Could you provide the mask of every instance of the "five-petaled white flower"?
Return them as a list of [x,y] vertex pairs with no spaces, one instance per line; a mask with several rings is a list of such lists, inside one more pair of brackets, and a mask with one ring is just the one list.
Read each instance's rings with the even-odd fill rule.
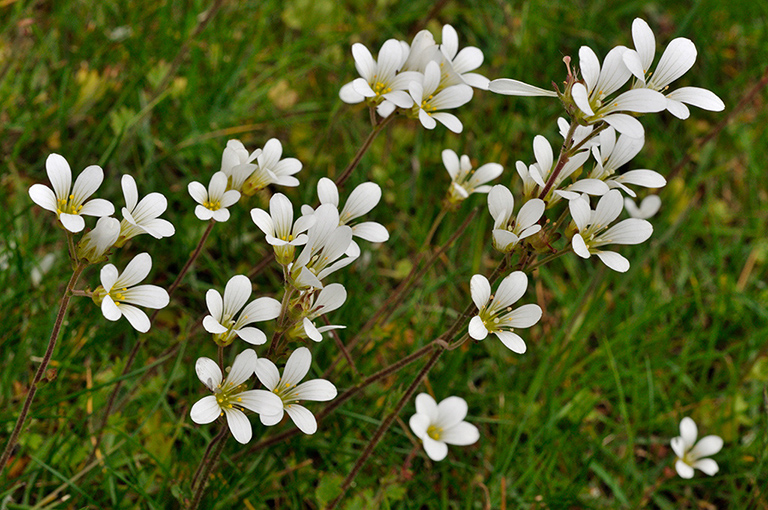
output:
[[413,112],[417,114],[423,126],[428,129],[434,129],[438,120],[454,133],[459,133],[464,129],[461,122],[455,115],[438,110],[458,108],[471,100],[473,95],[472,87],[465,84],[459,84],[446,87],[436,92],[441,83],[441,73],[439,64],[435,61],[430,61],[425,69],[423,82],[411,81],[409,85],[409,92],[414,101]]
[[85,168],[72,186],[72,176],[69,164],[61,155],[53,153],[46,160],[46,170],[53,189],[41,184],[35,184],[29,188],[30,198],[38,205],[45,209],[56,213],[59,220],[67,231],[77,233],[83,230],[85,223],[82,215],[104,217],[113,214],[115,209],[112,203],[103,199],[86,200],[98,189],[103,181],[103,170],[98,165],[91,165]]
[[694,468],[698,469],[708,475],[713,476],[718,472],[719,467],[716,461],[707,457],[717,453],[723,448],[723,439],[715,435],[709,435],[696,442],[698,431],[695,423],[690,417],[684,417],[680,424],[680,436],[671,439],[671,445],[677,457],[675,468],[678,474],[683,478],[689,479],[694,476]]
[[[623,60],[626,66],[636,77],[635,88],[646,88],[664,93],[670,84],[686,73],[694,65],[698,52],[693,42],[686,38],[681,37],[672,40],[663,53],[655,70],[650,70],[655,56],[656,44],[653,32],[644,20],[637,18],[632,23],[632,33],[635,49],[626,51],[623,55]],[[666,94],[666,109],[675,116],[683,120],[689,117],[690,112],[685,103],[710,111],[722,111],[725,107],[723,101],[715,94],[709,90],[697,87],[683,87]]]
[[257,167],[245,181],[242,186],[242,192],[247,196],[251,196],[268,185],[273,184],[290,187],[299,186],[299,181],[294,175],[302,169],[302,164],[297,158],[289,158],[281,159],[283,150],[281,142],[275,138],[268,140],[263,149],[257,156]]
[[305,244],[307,240],[307,236],[304,232],[314,224],[315,218],[311,216],[302,216],[293,223],[293,205],[287,197],[280,193],[275,193],[270,200],[269,213],[259,208],[251,209],[251,217],[253,221],[266,235],[266,241],[273,246],[277,262],[285,266],[293,261],[295,247]]
[[121,222],[121,230],[118,242],[119,247],[128,240],[142,233],[147,233],[158,239],[172,236],[175,232],[173,225],[168,221],[158,217],[165,212],[167,205],[167,200],[161,193],[151,192],[139,201],[139,197],[136,183],[133,177],[129,175],[122,175],[121,186],[124,194],[126,205],[122,210],[123,218]]
[[93,264],[103,261],[106,257],[109,250],[114,246],[118,239],[120,232],[120,221],[115,218],[106,216],[99,218],[94,228],[83,235],[78,244],[76,250],[77,258]]
[[317,423],[313,414],[308,409],[296,403],[302,400],[319,401],[329,401],[336,397],[338,389],[330,382],[323,379],[315,379],[298,384],[308,372],[311,364],[311,352],[305,347],[300,347],[293,352],[286,363],[282,377],[274,363],[264,358],[257,359],[255,373],[262,384],[281,400],[282,404],[280,408],[273,413],[260,413],[261,423],[269,427],[281,421],[286,412],[299,429],[306,434],[314,434],[317,429]]
[[443,400],[438,404],[429,394],[421,393],[415,398],[416,414],[411,417],[409,421],[410,428],[417,437],[422,440],[425,451],[430,458],[435,461],[442,461],[447,455],[448,450],[447,444],[464,446],[473,444],[479,440],[479,432],[477,427],[463,420],[467,416],[468,407],[465,400],[454,395]]
[[188,183],[188,191],[192,197],[198,204],[195,209],[195,214],[199,219],[204,221],[212,219],[218,222],[224,222],[229,219],[230,213],[227,208],[236,203],[240,197],[240,192],[233,190],[227,190],[228,177],[224,172],[219,171],[214,174],[211,179],[207,189],[199,182],[195,181]]
[[163,308],[169,304],[169,296],[166,290],[156,285],[136,285],[148,275],[152,265],[151,256],[147,253],[141,253],[134,257],[120,274],[113,264],[104,265],[100,273],[101,286],[96,289],[93,294],[94,301],[100,305],[104,317],[111,321],[116,321],[123,315],[138,332],[146,333],[150,328],[150,321],[146,314],[134,305],[155,309]]
[[577,255],[583,258],[590,258],[591,254],[595,254],[610,268],[618,272],[626,272],[630,266],[629,260],[616,252],[598,250],[601,246],[609,244],[617,244],[630,245],[642,243],[650,237],[653,231],[653,227],[648,221],[634,218],[626,219],[609,228],[608,227],[619,215],[623,208],[623,200],[620,192],[614,189],[605,194],[599,201],[595,210],[591,210],[588,200],[581,198],[569,201],[570,212],[578,231],[572,238],[572,248]]
[[451,202],[459,202],[465,200],[471,193],[487,193],[491,190],[491,186],[486,183],[500,176],[504,168],[499,163],[486,163],[473,171],[471,161],[467,155],[462,155],[460,159],[456,152],[450,149],[446,149],[442,151],[442,161],[452,180],[448,195]]
[[[235,275],[226,284],[223,299],[219,292],[214,289],[209,289],[206,294],[206,302],[210,314],[203,319],[203,325],[206,331],[215,335],[215,341],[221,345],[228,345],[236,336],[253,345],[260,345],[266,343],[266,335],[260,330],[254,327],[244,327],[249,324],[273,319],[280,315],[281,302],[269,297],[260,297],[245,305],[252,293],[252,286],[250,280],[244,275]],[[235,320],[235,317],[242,308],[240,315]]]
[[546,206],[543,200],[536,198],[528,200],[520,209],[516,217],[514,214],[514,197],[509,189],[502,185],[496,185],[490,191],[488,197],[488,205],[490,213],[494,220],[493,235],[493,247],[503,252],[510,252],[523,239],[535,234],[541,230],[541,226],[537,223],[544,213]]
[[527,289],[528,277],[521,271],[515,271],[503,279],[499,286],[495,295],[491,295],[491,287],[489,281],[484,276],[477,274],[472,277],[470,283],[471,297],[479,312],[470,321],[468,330],[471,337],[476,340],[484,340],[489,333],[495,334],[507,348],[520,355],[526,351],[526,345],[522,338],[514,332],[514,328],[529,328],[538,322],[542,315],[542,309],[537,304],[527,304],[515,309],[510,306],[521,298]]
[[246,382],[254,373],[257,361],[257,354],[251,349],[247,349],[237,356],[226,379],[222,380],[223,375],[217,363],[206,357],[198,358],[195,368],[200,381],[215,394],[204,397],[193,405],[190,411],[191,418],[195,423],[204,424],[214,422],[220,415],[225,415],[230,430],[237,441],[242,444],[248,443],[253,435],[251,425],[243,410],[246,409],[259,414],[274,415],[283,405],[277,396],[267,390],[247,390]]

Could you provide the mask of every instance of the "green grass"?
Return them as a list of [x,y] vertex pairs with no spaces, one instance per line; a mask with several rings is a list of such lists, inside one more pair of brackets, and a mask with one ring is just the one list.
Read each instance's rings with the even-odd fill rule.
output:
[[[441,399],[456,393],[469,401],[469,419],[482,430],[478,445],[451,449],[445,462],[432,463],[420,452],[406,477],[400,471],[414,440],[405,423],[415,408],[409,402],[344,500],[347,508],[766,508],[768,417],[762,395],[768,381],[768,186],[766,178],[768,107],[764,90],[712,142],[704,146],[660,194],[664,204],[648,244],[619,250],[633,262],[627,275],[612,273],[594,259],[561,258],[536,273],[525,299],[538,302],[546,312],[539,325],[523,333],[530,351],[518,357],[492,339],[445,354],[423,385]],[[46,182],[44,160],[51,151],[65,155],[76,174],[89,163],[103,165],[107,178],[98,194],[121,205],[120,174],[136,176],[140,193],[163,191],[172,206],[164,216],[176,225],[176,236],[158,242],[143,235],[113,257],[118,267],[143,250],[156,260],[151,280],[159,285],[171,282],[205,228],[194,216],[186,183],[209,180],[228,138],[240,138],[249,149],[279,137],[286,155],[302,159],[301,187],[286,192],[295,201],[314,202],[317,179],[340,174],[370,130],[366,111],[339,102],[338,87],[356,77],[349,46],[359,40],[375,52],[387,38],[411,39],[434,2],[230,1],[193,42],[167,90],[152,102],[154,89],[209,3],[144,1],[133,2],[0,2],[0,150],[3,156],[0,250],[8,265],[0,273],[0,315],[7,326],[0,333],[0,442],[5,443],[50,330],[69,269],[64,239],[47,212],[33,205],[26,192],[33,183]],[[192,368],[197,356],[215,357],[215,346],[198,329],[169,360],[156,358],[205,314],[204,291],[254,267],[268,251],[247,210],[266,206],[266,196],[233,206],[231,221],[216,227],[201,259],[149,333],[147,345],[126,380],[125,401],[109,423],[103,464],[83,472],[93,429],[138,334],[124,321],[111,323],[85,298],[75,300],[54,356],[58,377],[40,389],[20,445],[20,466],[0,487],[0,501],[9,509],[33,508],[61,486],[53,508],[175,508],[188,496],[189,481],[215,428],[192,424],[188,408],[205,393]],[[695,110],[685,123],[664,114],[644,118],[647,145],[632,164],[667,174],[738,102],[763,73],[768,54],[767,8],[761,1],[727,6],[715,0],[675,4],[638,2],[448,2],[426,26],[437,35],[442,22],[456,27],[462,44],[481,47],[487,59],[480,72],[490,77],[512,77],[544,86],[565,76],[561,58],[588,44],[602,56],[615,44],[631,45],[630,25],[636,15],[646,19],[657,34],[657,55],[674,36],[690,37],[699,50],[696,66],[678,83],[712,89],[727,103],[726,113]],[[376,141],[345,189],[370,178],[382,186],[385,198],[371,216],[389,227],[392,240],[378,248],[363,244],[371,259],[334,275],[349,291],[348,303],[331,317],[348,327],[340,336],[348,340],[404,277],[437,212],[448,180],[439,155],[445,147],[506,166],[500,182],[517,187],[514,161],[532,162],[532,136],[543,134],[556,145],[558,104],[542,98],[513,98],[480,93],[458,113],[466,128],[459,137],[440,127],[428,132],[415,122],[398,121]],[[357,396],[323,422],[315,437],[301,436],[233,461],[241,448],[230,439],[202,506],[208,508],[317,508],[327,500],[419,368],[417,363]],[[490,248],[491,223],[483,196],[473,195],[437,232],[436,243],[445,241],[473,207],[481,209],[477,219],[384,325],[372,332],[374,347],[354,358],[362,374],[370,374],[436,337],[469,302],[469,278],[477,272],[489,275],[499,258]],[[693,416],[701,433],[723,436],[719,475],[683,480],[673,475],[674,456],[668,444],[683,416]],[[312,346],[314,374],[322,374],[339,352],[331,339]],[[256,278],[257,294],[277,295],[280,275],[273,269]],[[58,256],[38,287],[31,284],[31,271],[47,252]],[[355,381],[346,367],[331,377],[342,391]],[[252,420],[256,439],[283,431],[292,424],[265,429]],[[131,36],[119,42],[106,36],[120,26],[131,27]],[[85,274],[82,285],[98,285],[97,267]]]

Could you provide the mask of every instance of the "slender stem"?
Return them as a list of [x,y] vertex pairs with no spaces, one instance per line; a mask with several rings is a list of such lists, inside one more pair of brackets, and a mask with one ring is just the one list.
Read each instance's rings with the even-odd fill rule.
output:
[[9,458],[16,444],[19,435],[24,425],[31,406],[38,388],[38,386],[46,372],[54,351],[58,336],[62,326],[68,307],[71,297],[73,288],[87,265],[86,263],[80,262],[75,268],[64,293],[61,299],[60,305],[48,343],[47,349],[31,383],[19,417],[3,452],[2,457],[0,457],[0,475],[4,471]]
[[[339,349],[346,360],[348,364],[354,373],[355,376],[359,376],[359,372],[348,350],[334,329],[328,331],[335,341]],[[329,319],[325,316],[322,317],[326,325],[330,325]]]
[[433,222],[433,223],[422,245],[421,251],[426,250],[430,244],[433,237],[435,233],[448,211],[448,207],[444,205]]
[[84,290],[74,289],[70,292],[73,296],[88,297],[92,297],[92,292]]
[[[95,456],[100,446],[107,423],[109,417],[115,404],[117,396],[122,386],[124,380],[124,376],[129,372],[139,352],[145,341],[146,336],[140,336],[130,352],[120,378],[116,383],[109,397],[98,428],[95,443],[90,455],[86,463],[90,462]],[[206,229],[196,247],[186,262],[181,271],[168,289],[169,296],[171,296],[202,251],[203,247],[213,228],[216,222],[214,220],[210,220]],[[160,311],[160,309],[156,309],[150,317],[150,323],[152,323]]]
[[337,507],[351,485],[355,478],[378,444],[386,431],[387,431],[406,403],[410,401],[416,390],[428,373],[438,360],[444,349],[443,347],[438,347],[411,383],[404,394],[396,405],[394,410],[388,415],[378,428],[371,439],[368,443],[352,469],[342,484],[340,494],[331,502],[326,506],[326,510],[332,510]]
[[252,279],[269,265],[273,261],[275,260],[275,255],[273,250],[261,260],[248,275],[249,279]]
[[[198,508],[208,482],[211,473],[221,454],[226,443],[226,437],[228,430],[228,426],[223,426],[218,435],[213,438],[197,470],[193,479],[191,489],[195,490],[195,494],[189,509],[194,510]],[[213,449],[211,455],[207,454]]]
[[282,337],[287,329],[286,326],[286,319],[290,302],[290,299],[294,291],[294,287],[289,285],[286,282],[286,289],[283,296],[280,313],[277,320],[277,327],[271,338],[267,356],[271,356],[276,350]]
[[73,234],[68,231],[66,232],[67,238],[68,248],[70,259],[75,263],[78,259],[76,253],[76,248],[74,244],[74,238]]
[[554,184],[562,169],[569,159],[568,151],[573,140],[573,136],[578,125],[575,121],[572,120],[568,131],[561,148],[557,163],[554,170],[548,179],[542,192],[540,193],[538,198],[543,200],[547,195],[554,185]]
[[531,265],[525,268],[526,271],[532,271],[537,268],[568,253],[572,251],[571,245],[555,253],[548,256],[543,259],[537,261]]
[[224,357],[224,348],[222,345],[218,345],[218,358],[219,366],[223,374],[224,372],[225,374]]
[[394,112],[377,123],[347,167],[335,181],[336,185],[340,187],[346,182],[365,154],[378,134],[394,119],[396,112]]

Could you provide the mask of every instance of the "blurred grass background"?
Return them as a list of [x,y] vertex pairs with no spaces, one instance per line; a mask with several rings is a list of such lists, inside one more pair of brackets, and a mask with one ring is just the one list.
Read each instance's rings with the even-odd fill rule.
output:
[[[122,206],[119,175],[135,175],[141,194],[162,191],[172,204],[164,217],[176,224],[176,236],[158,242],[144,235],[112,257],[119,268],[143,250],[154,256],[153,284],[170,283],[204,231],[185,188],[189,180],[209,181],[228,138],[240,138],[251,151],[273,136],[282,140],[285,155],[302,159],[301,187],[286,191],[293,200],[314,203],[317,179],[340,174],[370,130],[367,112],[338,101],[339,86],[357,77],[349,46],[361,41],[375,53],[387,38],[409,39],[427,26],[438,38],[443,22],[457,28],[461,46],[475,45],[485,52],[484,76],[515,78],[544,86],[565,76],[561,59],[586,43],[603,56],[615,44],[632,45],[630,23],[638,16],[649,22],[657,37],[657,58],[672,37],[689,37],[700,51],[695,67],[676,84],[713,89],[727,104],[722,114],[692,109],[691,119],[681,122],[667,114],[644,118],[646,145],[631,168],[652,168],[666,175],[692,150],[691,159],[661,192],[663,203],[650,243],[620,249],[633,263],[626,276],[610,272],[594,259],[561,258],[535,273],[525,301],[537,301],[546,312],[541,324],[523,333],[530,351],[518,357],[492,339],[445,355],[423,386],[440,400],[452,394],[463,396],[482,435],[478,445],[451,449],[445,462],[431,463],[421,452],[405,473],[400,469],[414,442],[406,423],[414,407],[409,403],[344,501],[344,508],[766,508],[768,421],[763,394],[768,383],[767,94],[763,90],[709,143],[695,149],[760,78],[768,61],[767,6],[764,2],[725,3],[715,0],[676,2],[427,2],[300,0],[224,3],[206,28],[195,34],[208,2],[154,0],[33,2],[0,0],[0,142],[4,211],[0,236],[0,313],[6,326],[0,332],[0,438],[5,442],[46,341],[69,269],[64,238],[48,213],[33,205],[26,192],[34,182],[47,182],[43,164],[49,152],[64,154],[76,174],[89,163],[103,165],[107,179],[98,194]],[[0,493],[1,508],[176,508],[188,496],[188,482],[216,428],[192,424],[188,408],[206,392],[193,372],[194,359],[216,354],[208,335],[185,336],[205,312],[204,291],[252,269],[269,251],[247,210],[268,203],[264,195],[234,206],[231,221],[216,227],[201,259],[156,323],[122,394],[129,397],[110,420],[101,464],[86,467],[94,426],[137,335],[126,322],[108,323],[89,300],[76,299],[53,359],[59,376],[39,391],[15,466]],[[477,164],[495,160],[507,168],[499,182],[518,187],[514,161],[532,162],[532,137],[541,133],[557,146],[557,103],[543,98],[509,98],[480,92],[458,113],[466,128],[460,136],[399,120],[376,140],[344,192],[368,178],[381,184],[385,197],[370,216],[390,228],[391,241],[382,246],[365,245],[362,260],[333,277],[348,287],[350,298],[331,320],[349,326],[340,336],[347,340],[404,277],[437,212],[449,179],[439,158],[444,147],[470,155]],[[242,448],[230,439],[203,506],[213,508],[319,508],[331,498],[367,440],[418,369],[416,364],[352,400],[323,422],[315,437],[302,437],[232,460]],[[468,302],[470,275],[491,272],[499,258],[490,250],[490,220],[483,196],[474,195],[441,225],[435,243],[445,241],[473,207],[481,209],[477,219],[385,325],[371,332],[376,347],[355,357],[359,370],[367,375],[435,338]],[[695,418],[701,435],[718,434],[725,439],[718,476],[683,480],[674,476],[670,441],[683,415]],[[332,340],[311,347],[318,377],[339,353]],[[271,269],[257,278],[257,294],[275,295],[281,276]],[[55,253],[51,269],[34,285],[32,273],[48,253]],[[355,382],[346,367],[331,377],[341,390]],[[255,439],[279,433],[292,423],[265,430],[254,419]],[[179,339],[183,347],[168,360],[157,356]],[[81,280],[88,287],[99,285],[96,267]]]

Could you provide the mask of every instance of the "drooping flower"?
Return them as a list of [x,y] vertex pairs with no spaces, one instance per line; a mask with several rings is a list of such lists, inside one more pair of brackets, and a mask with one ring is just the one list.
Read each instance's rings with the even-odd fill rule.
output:
[[468,407],[466,401],[460,397],[452,396],[443,400],[438,404],[429,394],[421,393],[415,398],[416,414],[412,416],[409,421],[410,428],[417,437],[421,439],[426,453],[433,461],[441,461],[447,456],[448,444],[461,446],[474,444],[479,438],[479,430],[475,426],[463,420],[467,416]]
[[423,126],[428,129],[434,129],[437,120],[455,133],[460,133],[464,127],[461,122],[455,115],[440,111],[441,110],[457,108],[469,102],[474,94],[471,87],[465,84],[459,84],[446,87],[436,93],[441,81],[441,73],[439,64],[435,61],[430,61],[426,67],[423,82],[411,81],[409,87],[409,92],[414,102],[414,112],[419,118]]
[[587,200],[581,198],[569,201],[570,212],[578,231],[574,235],[571,242],[574,252],[582,258],[588,258],[594,253],[610,268],[618,272],[626,272],[630,266],[629,262],[626,258],[615,252],[598,250],[599,247],[610,244],[619,244],[630,245],[642,243],[648,239],[653,231],[653,227],[648,221],[634,218],[626,219],[609,228],[610,224],[618,217],[623,208],[623,202],[621,194],[618,190],[611,190],[600,199],[595,210],[591,210],[590,206]]
[[260,345],[266,343],[266,336],[260,329],[253,327],[245,327],[249,324],[274,319],[280,314],[281,303],[271,297],[260,297],[245,305],[252,293],[252,284],[246,275],[235,275],[226,284],[223,298],[216,289],[209,289],[206,294],[206,302],[210,314],[203,319],[203,325],[206,331],[213,334],[217,345],[229,345],[236,336],[253,345]]
[[448,196],[450,201],[456,203],[460,202],[467,198],[471,193],[487,193],[491,190],[491,186],[486,183],[500,176],[504,168],[499,163],[487,163],[474,170],[468,155],[462,155],[461,158],[451,149],[446,149],[442,151],[442,161],[451,178],[451,185],[449,189]]
[[695,423],[690,417],[684,417],[680,424],[680,436],[671,439],[671,445],[677,457],[675,468],[681,478],[689,479],[694,476],[694,468],[700,470],[706,474],[712,476],[720,470],[716,461],[707,457],[717,453],[723,448],[723,439],[715,435],[706,436],[696,442],[698,431]]
[[265,233],[267,242],[273,246],[277,262],[285,266],[293,261],[295,247],[305,244],[307,240],[306,230],[314,224],[315,218],[311,216],[302,216],[293,223],[293,206],[288,198],[280,193],[275,193],[270,200],[270,213],[258,208],[251,209],[251,217],[254,223]]
[[515,271],[503,279],[499,286],[495,295],[491,295],[491,287],[489,281],[483,276],[478,274],[471,277],[470,286],[472,299],[479,311],[470,321],[468,330],[471,337],[476,340],[484,340],[490,332],[495,334],[504,345],[515,353],[522,354],[527,350],[526,345],[522,338],[514,332],[514,328],[529,328],[538,322],[542,315],[541,308],[535,304],[527,304],[512,310],[511,305],[520,299],[527,289],[528,277],[521,271]]
[[106,257],[108,251],[114,246],[118,239],[120,232],[120,221],[112,217],[101,217],[97,222],[95,228],[83,235],[76,248],[77,258],[88,262],[92,264],[103,261]]
[[725,107],[723,101],[715,94],[709,90],[697,87],[683,87],[666,93],[667,86],[685,74],[694,64],[698,53],[693,42],[683,37],[673,39],[663,53],[655,70],[651,71],[651,66],[655,57],[656,43],[653,31],[644,20],[637,18],[632,23],[632,33],[635,49],[626,51],[623,55],[623,62],[637,79],[634,88],[645,88],[661,92],[666,94],[666,108],[670,113],[683,120],[689,117],[690,112],[685,103],[710,111],[722,111]]
[[303,295],[299,300],[304,310],[302,320],[298,322],[294,328],[287,333],[289,337],[296,338],[309,338],[316,342],[322,341],[322,333],[334,329],[342,329],[346,327],[342,325],[329,325],[318,327],[313,323],[315,319],[339,308],[343,305],[347,297],[347,292],[343,285],[335,282],[324,287],[317,293],[312,291],[308,292],[306,298]]
[[541,226],[537,223],[544,213],[546,206],[544,202],[537,198],[531,199],[524,203],[515,217],[514,214],[514,197],[509,189],[502,185],[496,185],[490,191],[488,197],[488,205],[490,213],[494,220],[493,235],[493,247],[503,252],[510,252],[523,239],[535,234],[541,230]]
[[218,222],[224,222],[229,219],[230,213],[227,208],[236,203],[240,197],[240,192],[233,190],[227,190],[227,184],[228,180],[227,175],[223,172],[219,171],[214,174],[211,179],[207,189],[199,182],[195,181],[188,183],[188,191],[192,197],[198,204],[195,209],[195,215],[201,220],[206,221],[212,219]]
[[157,239],[172,236],[175,232],[173,225],[168,221],[158,217],[165,212],[167,205],[167,199],[160,193],[155,192],[147,194],[140,202],[136,183],[133,177],[129,175],[122,175],[121,184],[125,199],[126,207],[122,208],[123,219],[120,224],[121,230],[117,245],[122,246],[128,240],[143,233],[149,234]]
[[150,321],[146,314],[134,305],[155,309],[161,309],[169,304],[169,296],[166,290],[156,285],[136,285],[148,275],[152,265],[151,256],[147,253],[141,253],[133,258],[120,274],[114,265],[108,264],[101,269],[100,275],[101,285],[93,292],[93,301],[100,305],[104,317],[111,321],[116,321],[123,315],[138,332],[146,333],[150,328]]
[[659,210],[661,206],[661,199],[656,195],[647,195],[642,201],[639,208],[631,198],[625,196],[624,203],[624,208],[631,218],[643,219],[646,220],[654,216]]
[[314,379],[298,384],[308,373],[312,359],[310,351],[305,347],[300,347],[293,352],[287,361],[281,377],[276,365],[269,360],[261,358],[256,361],[255,372],[262,384],[281,400],[282,405],[273,413],[261,413],[260,418],[263,425],[270,426],[275,425],[281,421],[286,412],[299,429],[306,434],[314,434],[317,429],[317,423],[313,414],[307,408],[297,403],[304,400],[315,401],[329,401],[336,397],[337,389],[331,382],[324,379]]
[[274,393],[264,390],[247,390],[246,382],[254,373],[258,359],[256,353],[251,349],[247,349],[237,356],[227,377],[222,381],[223,375],[217,363],[206,357],[198,358],[195,367],[199,380],[214,393],[197,401],[190,410],[191,419],[197,424],[205,424],[213,422],[221,415],[226,415],[228,426],[234,437],[241,444],[247,444],[253,435],[251,425],[243,410],[249,410],[259,414],[274,415],[283,406],[281,401]]
[[115,210],[113,204],[106,200],[100,199],[86,200],[100,187],[104,177],[101,167],[94,165],[86,167],[76,180],[73,187],[71,184],[72,176],[70,167],[65,158],[58,154],[52,153],[46,160],[46,170],[53,189],[41,184],[35,184],[29,188],[30,198],[38,205],[45,209],[56,213],[59,220],[66,230],[73,233],[77,233],[83,230],[85,223],[82,215],[104,217],[113,214]]

